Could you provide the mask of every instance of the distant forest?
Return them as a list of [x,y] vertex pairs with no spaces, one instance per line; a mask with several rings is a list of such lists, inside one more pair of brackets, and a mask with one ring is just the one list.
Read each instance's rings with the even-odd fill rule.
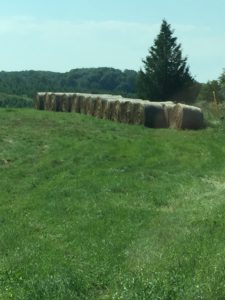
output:
[[136,90],[137,72],[132,70],[127,70],[123,71],[111,68],[83,68],[81,69],[75,69],[65,73],[61,73],[45,71],[32,71],[10,72],[0,72],[0,92],[7,94],[21,95],[30,97],[34,97],[37,92],[47,91],[56,92],[80,92],[121,94],[127,97],[131,97],[135,96]]

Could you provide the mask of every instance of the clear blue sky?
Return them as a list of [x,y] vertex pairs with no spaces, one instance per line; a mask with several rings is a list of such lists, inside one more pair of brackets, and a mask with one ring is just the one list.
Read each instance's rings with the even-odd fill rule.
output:
[[192,75],[201,82],[218,78],[225,66],[225,0],[206,1],[200,0],[97,0],[16,0],[0,0],[0,38],[1,42],[0,53],[0,70],[48,70],[64,72],[79,67],[93,67],[106,66],[124,69],[132,69],[139,70],[150,46],[158,33],[162,19],[166,19],[175,30],[175,34],[182,45],[184,55],[188,57],[188,61]]

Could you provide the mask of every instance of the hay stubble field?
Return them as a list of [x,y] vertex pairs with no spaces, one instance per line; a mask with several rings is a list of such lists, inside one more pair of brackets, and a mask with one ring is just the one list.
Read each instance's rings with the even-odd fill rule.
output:
[[56,113],[29,109],[0,109],[0,116],[0,277],[0,299],[182,299],[225,299],[225,293],[225,230],[225,204],[224,200],[225,184],[225,126],[222,124],[215,127],[197,131],[182,131],[163,129],[151,129],[140,126],[126,125],[77,114]]

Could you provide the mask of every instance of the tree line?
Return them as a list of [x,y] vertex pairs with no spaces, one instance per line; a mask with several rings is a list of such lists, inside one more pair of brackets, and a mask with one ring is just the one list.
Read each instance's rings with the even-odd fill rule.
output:
[[53,92],[74,92],[105,93],[122,94],[129,97],[135,96],[136,92],[137,72],[132,70],[126,70],[122,71],[117,69],[104,67],[106,68],[87,68],[75,69],[65,73],[61,73],[45,71],[32,71],[10,72],[0,72],[0,92],[9,94],[24,95],[32,97],[38,92],[52,91]]

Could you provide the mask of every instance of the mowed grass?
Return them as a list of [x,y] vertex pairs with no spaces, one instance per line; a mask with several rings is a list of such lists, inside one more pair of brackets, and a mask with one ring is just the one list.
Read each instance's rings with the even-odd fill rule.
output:
[[0,281],[0,299],[165,299],[225,299],[225,126],[197,131],[157,130],[136,126],[115,123],[77,114],[46,112],[31,110],[18,110],[0,109]]

